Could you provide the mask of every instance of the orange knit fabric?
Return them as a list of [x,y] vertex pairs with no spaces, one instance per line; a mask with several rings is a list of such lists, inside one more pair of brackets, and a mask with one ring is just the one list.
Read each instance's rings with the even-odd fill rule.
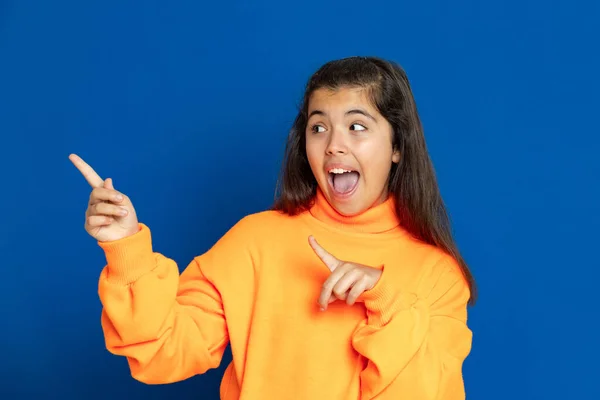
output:
[[[314,207],[294,218],[274,211],[265,211],[247,216],[237,223],[207,252],[194,258],[181,274],[175,262],[153,250],[149,228],[141,222],[139,232],[129,237],[111,242],[99,242],[108,260],[99,280],[99,295],[103,306],[102,325],[109,352],[127,357],[132,375],[137,380],[151,384],[176,382],[219,366],[226,345],[231,344],[233,361],[226,370],[221,385],[220,395],[222,400],[315,399],[368,399],[456,400],[465,398],[461,367],[471,348],[472,334],[467,325],[468,286],[454,260],[437,249],[412,239],[395,218],[392,198],[356,217],[343,217],[336,212],[319,191]],[[308,235],[313,235],[325,249],[340,259],[383,269],[380,281],[352,307],[341,301],[331,303],[326,311],[320,311],[317,301],[323,283],[330,273],[308,244]]]

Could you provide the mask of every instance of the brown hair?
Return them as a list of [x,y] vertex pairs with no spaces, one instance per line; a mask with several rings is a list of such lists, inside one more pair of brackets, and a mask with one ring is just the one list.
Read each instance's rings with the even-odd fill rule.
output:
[[311,205],[316,193],[317,183],[308,162],[305,145],[305,137],[309,98],[316,89],[325,88],[334,90],[343,87],[363,87],[368,89],[373,104],[393,128],[393,147],[400,151],[401,159],[398,164],[392,164],[388,189],[396,198],[396,211],[403,227],[417,239],[441,248],[458,262],[467,281],[471,292],[470,305],[474,304],[477,296],[475,281],[452,236],[450,220],[438,187],[433,165],[427,150],[423,129],[409,82],[405,72],[397,63],[373,57],[351,57],[328,62],[313,74],[306,86],[301,106],[289,133],[280,178],[278,182],[274,209],[292,215],[307,210]]

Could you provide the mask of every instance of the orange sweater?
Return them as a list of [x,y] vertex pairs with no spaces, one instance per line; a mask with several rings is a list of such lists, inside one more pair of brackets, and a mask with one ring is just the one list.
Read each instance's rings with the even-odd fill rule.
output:
[[[102,324],[107,347],[111,353],[127,357],[132,375],[137,380],[152,384],[176,382],[219,366],[226,345],[231,344],[233,361],[226,370],[221,384],[220,397],[225,400],[309,399],[414,400],[436,399],[453,400],[465,398],[461,364],[470,352],[472,334],[466,323],[466,305],[469,295],[467,284],[454,260],[435,248],[412,239],[398,224],[391,199],[355,218],[339,216],[320,193],[311,210],[292,218],[271,210],[249,215],[237,223],[206,253],[195,258],[180,275],[176,262],[153,251],[149,227],[141,223],[139,232],[129,237],[111,242],[100,242],[108,262],[99,280],[99,295],[103,305]],[[374,288],[363,294],[353,307],[341,301],[332,302],[326,311],[320,311],[317,301],[322,285],[330,273],[308,244],[308,235],[314,235],[321,245],[338,258],[383,269],[381,277]]]

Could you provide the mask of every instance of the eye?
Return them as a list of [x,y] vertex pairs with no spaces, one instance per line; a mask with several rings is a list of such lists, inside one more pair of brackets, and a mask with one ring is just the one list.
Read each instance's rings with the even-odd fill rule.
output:
[[366,126],[365,128],[363,125],[359,124],[352,124],[351,126],[351,130],[357,130],[359,131],[366,130]]
[[[324,132],[325,128],[319,125],[314,125],[311,127],[311,131],[314,133],[317,133]],[[322,130],[319,130],[320,129]]]

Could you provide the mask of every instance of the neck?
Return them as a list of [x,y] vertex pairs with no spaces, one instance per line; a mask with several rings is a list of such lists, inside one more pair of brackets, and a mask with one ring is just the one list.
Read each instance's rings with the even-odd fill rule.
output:
[[346,216],[339,213],[328,201],[320,189],[317,189],[315,200],[313,205],[310,209],[310,214],[315,218],[327,224],[346,231],[361,233],[381,233],[389,231],[399,226],[400,222],[396,214],[395,206],[395,202],[392,196],[388,196],[384,201],[356,215],[350,216]]

